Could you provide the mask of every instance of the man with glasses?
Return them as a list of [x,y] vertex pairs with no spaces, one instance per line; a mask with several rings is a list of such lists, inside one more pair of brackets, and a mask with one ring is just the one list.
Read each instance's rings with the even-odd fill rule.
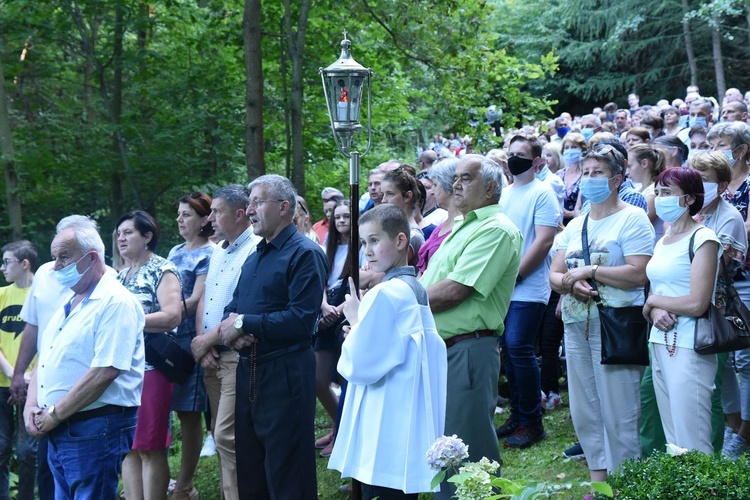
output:
[[323,203],[324,211],[325,215],[323,219],[317,222],[313,226],[313,230],[317,235],[321,244],[324,244],[329,230],[329,219],[332,212],[338,201],[344,198],[343,193],[338,189],[331,187],[325,187],[322,191],[321,196]]
[[21,407],[14,404],[16,400],[11,396],[10,385],[20,348],[24,324],[20,316],[21,309],[31,287],[37,262],[37,252],[29,241],[23,240],[7,244],[2,249],[2,263],[0,269],[9,285],[0,289],[0,497],[9,498],[9,484],[10,460],[13,448],[15,449],[18,477],[18,498],[34,498],[37,440],[28,434],[23,426],[18,425],[21,414]]
[[296,191],[289,180],[279,175],[264,175],[249,183],[250,199],[247,211],[255,235],[263,237],[256,250],[245,262],[232,300],[227,306],[219,331],[223,343],[239,350],[236,387],[235,432],[239,497],[245,499],[264,498],[317,499],[314,426],[315,414],[315,359],[311,344],[311,338],[321,305],[328,272],[326,257],[320,247],[298,232],[292,221],[296,206]]
[[123,458],[132,446],[141,394],[145,361],[143,344],[144,312],[138,300],[112,276],[108,274],[104,261],[104,245],[97,231],[91,227],[64,228],[51,243],[51,253],[54,259],[54,275],[59,284],[73,292],[64,294],[64,304],[52,316],[39,341],[39,356],[36,370],[30,383],[24,413],[25,426],[32,435],[49,437],[48,461],[54,477],[56,498],[116,498]]

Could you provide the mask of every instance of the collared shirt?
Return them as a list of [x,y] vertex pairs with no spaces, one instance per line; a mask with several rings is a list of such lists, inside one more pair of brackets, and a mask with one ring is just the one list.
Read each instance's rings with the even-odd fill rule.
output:
[[244,314],[243,332],[258,338],[257,356],[310,340],[320,308],[328,274],[327,258],[320,247],[298,232],[294,224],[290,224],[269,243],[264,238],[242,267],[242,272],[231,303],[225,308],[225,317],[232,313]]
[[131,407],[140,406],[145,359],[142,334],[145,323],[143,308],[135,297],[112,276],[105,274],[87,297],[66,315],[66,307],[58,308],[41,336],[37,376],[38,403],[41,408],[54,404],[67,394],[90,368],[111,367],[120,370],[120,374],[95,402],[80,410],[84,411],[110,404]]
[[222,320],[224,316],[224,309],[231,300],[240,275],[241,268],[247,258],[255,249],[261,238],[253,234],[252,227],[248,227],[234,242],[225,247],[226,241],[216,247],[211,255],[208,272],[206,276],[202,327],[204,333],[217,326]]
[[40,350],[41,335],[55,312],[70,298],[70,290],[60,284],[54,275],[54,262],[48,262],[39,267],[34,277],[31,288],[20,314],[25,322],[38,327],[37,346],[37,351]]
[[439,334],[445,339],[478,330],[492,330],[502,334],[504,330],[504,319],[507,312],[521,260],[523,239],[521,233],[505,215],[499,205],[495,204],[468,212],[462,223],[456,227],[433,256],[421,282],[426,288],[446,278],[473,288],[468,298],[458,305],[448,310],[434,314]]

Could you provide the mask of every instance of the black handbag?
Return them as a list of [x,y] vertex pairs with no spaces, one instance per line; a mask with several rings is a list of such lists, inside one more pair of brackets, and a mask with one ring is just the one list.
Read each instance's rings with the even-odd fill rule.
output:
[[[626,365],[636,365],[649,366],[648,344],[649,325],[643,315],[643,306],[633,306],[616,308],[605,306],[598,293],[595,299],[599,314],[601,337],[601,364]],[[590,266],[590,257],[587,232],[588,213],[584,219],[582,231],[582,248],[585,264]],[[598,291],[595,281],[590,279],[588,282],[594,290]],[[644,291],[644,298],[648,292]]]
[[[153,366],[171,380],[178,384],[183,384],[190,378],[196,367],[195,361],[191,353],[182,348],[170,332],[159,332],[157,333],[144,333],[144,338],[145,358],[146,362]],[[185,301],[183,296],[182,300],[186,318],[187,316],[187,310]]]
[[[750,312],[740,298],[726,270],[723,259],[719,259],[720,269],[726,284],[726,307],[724,313],[711,302],[706,312],[700,317],[696,318],[694,337],[694,349],[697,353],[709,355],[740,350],[750,347]],[[693,247],[695,235],[700,228],[692,234],[689,244],[689,255],[691,264],[695,255]]]

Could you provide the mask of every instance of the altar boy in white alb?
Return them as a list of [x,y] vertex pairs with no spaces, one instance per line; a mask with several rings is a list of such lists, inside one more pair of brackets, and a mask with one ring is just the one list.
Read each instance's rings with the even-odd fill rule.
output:
[[[434,472],[427,464],[426,453],[433,442],[443,434],[445,418],[447,371],[446,347],[437,332],[424,289],[416,280],[414,268],[406,265],[410,232],[407,218],[401,208],[384,203],[363,214],[360,220],[360,236],[365,257],[373,271],[385,273],[382,282],[367,293],[361,301],[355,293],[347,296],[344,312],[352,328],[343,344],[337,371],[349,381],[337,437],[328,468],[339,470],[344,477],[352,477],[362,482],[362,498],[417,498],[419,492],[428,492]],[[350,278],[350,289],[355,287]]]

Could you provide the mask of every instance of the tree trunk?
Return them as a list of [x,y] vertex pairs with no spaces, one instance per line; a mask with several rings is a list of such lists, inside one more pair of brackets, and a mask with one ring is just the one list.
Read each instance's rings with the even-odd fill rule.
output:
[[292,137],[292,182],[301,196],[305,196],[305,172],[303,130],[303,118],[302,107],[304,94],[303,79],[303,57],[306,31],[312,0],[301,0],[298,22],[296,33],[292,30],[290,0],[285,0],[285,13],[287,32],[288,51],[292,62],[292,74],[290,98]]
[[717,89],[717,100],[721,105],[726,90],[726,86],[721,48],[721,37],[720,26],[718,17],[714,17],[712,21],[712,43]]
[[287,178],[291,178],[292,174],[291,161],[291,152],[292,144],[290,124],[290,112],[287,81],[288,77],[288,55],[286,38],[285,33],[286,16],[281,20],[280,35],[280,56],[281,62],[280,67],[282,83],[282,90],[284,113],[284,120],[285,142],[286,146],[285,151],[285,174]]
[[750,50],[750,2],[746,2],[745,12],[745,16],[748,27],[748,50]]
[[246,139],[245,143],[247,175],[250,180],[265,174],[263,130],[263,81],[261,39],[261,0],[245,0],[245,6],[243,20],[243,31],[246,79]]
[[10,121],[9,105],[5,89],[4,71],[0,60],[0,156],[4,169],[6,202],[9,222],[12,229],[12,237],[13,241],[21,239],[22,235],[22,216],[20,199],[18,195],[18,181],[15,167],[13,146]]
[[686,53],[689,65],[690,75],[690,81],[692,86],[697,86],[698,78],[697,62],[692,42],[692,38],[689,21],[685,15],[689,12],[688,0],[682,0],[683,16],[682,24],[685,44]]
[[[112,136],[112,142],[114,157],[118,154],[120,146],[120,122],[122,111],[122,62],[123,40],[124,31],[122,10],[119,6],[115,6],[116,12],[114,30],[114,44],[113,53],[114,73],[111,110],[111,120],[115,130]],[[118,162],[113,162],[112,169],[112,204],[111,217],[113,226],[124,212],[124,206],[122,188],[122,176],[120,167]]]

